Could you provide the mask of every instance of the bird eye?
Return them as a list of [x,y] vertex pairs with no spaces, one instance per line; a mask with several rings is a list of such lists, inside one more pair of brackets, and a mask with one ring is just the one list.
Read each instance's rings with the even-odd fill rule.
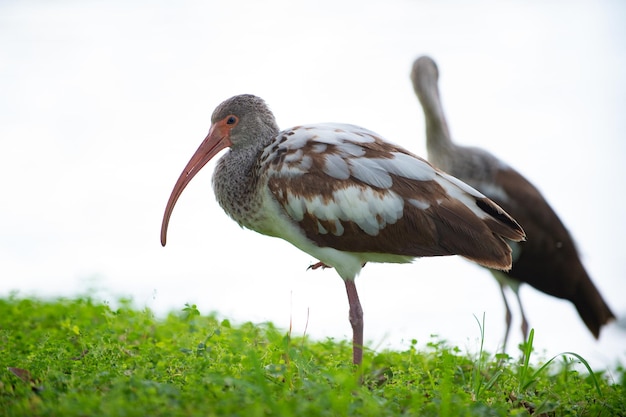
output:
[[237,121],[237,117],[233,116],[229,116],[226,122],[228,125],[232,125],[236,123]]

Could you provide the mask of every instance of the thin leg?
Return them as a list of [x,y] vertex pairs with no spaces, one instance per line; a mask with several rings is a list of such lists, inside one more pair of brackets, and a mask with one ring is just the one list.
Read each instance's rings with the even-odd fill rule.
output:
[[350,309],[349,310],[349,318],[353,331],[353,364],[360,365],[362,361],[363,351],[363,326],[364,322],[363,317],[363,313],[354,280],[345,280],[345,282]]
[[522,317],[522,323],[521,327],[523,335],[523,339],[525,343],[527,340],[529,329],[529,324],[526,317],[521,300],[519,293],[519,287],[513,289],[518,301],[519,306]]
[[506,327],[504,338],[502,351],[506,354],[506,347],[508,340],[512,319],[512,313],[505,294],[505,284],[499,281],[500,288],[506,311],[505,317]]

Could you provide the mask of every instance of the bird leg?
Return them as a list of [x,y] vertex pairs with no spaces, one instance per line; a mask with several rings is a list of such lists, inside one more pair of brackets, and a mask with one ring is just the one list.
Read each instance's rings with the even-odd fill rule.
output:
[[498,281],[500,285],[500,289],[504,303],[506,311],[505,317],[506,327],[502,349],[503,353],[506,353],[506,347],[509,335],[512,318],[512,313],[505,294],[505,286],[502,282]]
[[522,322],[521,329],[523,334],[523,338],[524,342],[526,342],[528,337],[529,328],[529,324],[526,317],[520,297],[518,290],[514,290],[515,294],[517,298],[522,318]]
[[363,351],[363,326],[364,322],[363,317],[363,313],[354,280],[345,280],[345,282],[349,304],[349,318],[353,331],[353,364],[360,365],[362,361]]
[[[500,288],[501,292],[505,306],[506,310],[506,314],[505,318],[506,322],[506,328],[503,345],[503,352],[505,352],[511,325],[512,319],[512,315],[511,310],[506,298],[505,293],[505,284],[499,280]],[[522,319],[521,329],[522,331],[523,341],[526,342],[528,337],[529,325],[521,300],[519,293],[519,286],[510,286],[514,293],[518,302]]]

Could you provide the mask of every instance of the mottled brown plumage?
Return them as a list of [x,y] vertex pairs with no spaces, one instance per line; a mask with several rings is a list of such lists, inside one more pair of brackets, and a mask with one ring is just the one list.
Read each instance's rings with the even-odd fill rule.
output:
[[460,255],[492,268],[507,269],[511,266],[511,250],[505,240],[524,240],[524,232],[517,222],[490,200],[462,182],[432,167],[428,162],[385,140],[375,133],[356,126],[337,124],[303,125],[280,132],[272,114],[260,98],[244,94],[227,100],[214,111],[210,131],[179,177],[168,202],[162,224],[161,241],[165,245],[168,222],[176,201],[187,184],[206,163],[224,148],[231,148],[218,162],[213,179],[214,190],[218,201],[227,214],[242,226],[266,235],[282,238],[319,260],[318,265],[332,266],[344,280],[350,306],[350,319],[353,329],[353,362],[360,363],[362,358],[363,326],[362,312],[354,280],[366,262],[410,262],[414,257],[429,256]]

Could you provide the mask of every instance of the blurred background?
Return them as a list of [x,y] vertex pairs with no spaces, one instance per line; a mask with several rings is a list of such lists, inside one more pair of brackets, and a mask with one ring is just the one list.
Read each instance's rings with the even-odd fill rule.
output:
[[[74,296],[88,293],[112,305],[121,295],[162,315],[194,302],[203,314],[214,311],[234,321],[271,321],[297,335],[351,339],[344,285],[333,270],[306,271],[315,260],[284,242],[238,228],[217,206],[210,183],[214,162],[193,180],[176,206],[170,223],[167,248],[160,247],[159,234],[163,210],[176,179],[208,130],[213,107],[232,95],[249,92],[265,98],[283,129],[297,124],[333,121],[362,125],[425,157],[425,134],[422,110],[412,90],[409,74],[413,59],[426,53],[439,64],[441,95],[455,141],[485,148],[511,164],[537,185],[574,235],[590,275],[618,317],[626,317],[626,270],[620,237],[626,235],[625,205],[626,57],[626,5],[620,1],[474,1],[390,0],[383,2],[356,0],[307,2],[282,0],[188,1],[4,1],[0,10],[0,296]],[[504,308],[498,286],[488,272],[458,257],[418,260],[410,265],[367,265],[357,282],[365,314],[365,337],[371,348],[405,349],[413,338],[421,349],[434,335],[469,351],[478,351],[480,334],[476,319],[485,316],[485,350],[496,352],[504,335]],[[596,368],[626,362],[626,332],[616,323],[604,328],[600,341],[594,341],[571,304],[523,286],[521,291],[539,355],[547,358],[566,350],[581,354]],[[516,346],[521,340],[520,317],[515,303],[509,353],[517,354]]]

